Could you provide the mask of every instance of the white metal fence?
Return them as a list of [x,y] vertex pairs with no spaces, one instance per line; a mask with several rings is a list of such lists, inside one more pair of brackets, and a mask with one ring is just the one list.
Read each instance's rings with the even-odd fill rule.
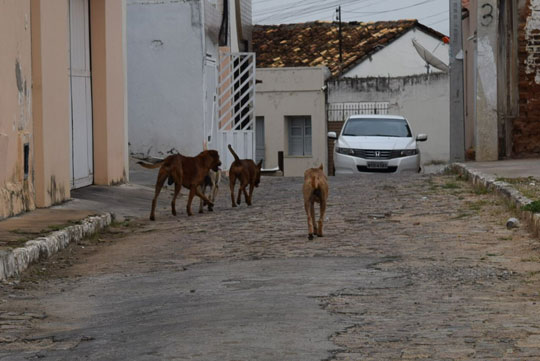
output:
[[348,102],[346,103],[331,103],[327,105],[328,121],[345,121],[348,117],[352,115],[365,114],[388,114],[388,110],[389,102]]
[[224,169],[228,169],[234,159],[227,148],[227,144],[231,144],[235,151],[241,159],[255,159],[255,151],[256,147],[255,140],[255,69],[255,53],[228,53],[221,55],[218,69],[219,73],[218,96],[218,138],[217,143]]

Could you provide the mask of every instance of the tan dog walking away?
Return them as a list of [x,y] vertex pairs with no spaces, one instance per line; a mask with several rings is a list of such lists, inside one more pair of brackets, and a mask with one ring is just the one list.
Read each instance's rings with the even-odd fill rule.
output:
[[[210,201],[214,203],[218,193],[222,175],[220,170],[216,171],[210,169],[207,176],[206,176],[202,186],[200,188],[202,194],[206,195],[206,190],[209,186],[210,189],[207,197]],[[213,211],[213,206],[207,203],[201,198],[200,200],[199,213],[203,213],[204,204],[208,206],[208,211]]]
[[[221,170],[215,171],[210,169],[202,185],[199,187],[202,194],[206,195],[206,190],[209,186],[211,188],[207,197],[214,204],[219,190],[219,185],[221,181],[222,175]],[[203,213],[203,208],[206,204],[209,211],[213,211],[213,205],[208,204],[201,198],[200,200],[199,213]],[[207,142],[203,140],[203,150],[206,151],[208,150]]]
[[[257,165],[252,159],[240,159],[229,143],[228,148],[236,160],[231,165],[229,172],[229,179],[231,195],[232,207],[236,207],[236,204],[240,204],[242,191],[244,195],[246,203],[249,207],[252,203],[252,196],[254,187],[258,187],[260,182],[261,170],[263,159]],[[234,190],[236,179],[239,179],[240,185],[237,200],[235,204]],[[245,189],[249,184],[249,196]]]
[[155,220],[155,210],[158,196],[164,184],[165,180],[169,179],[169,184],[175,183],[175,189],[171,205],[173,215],[176,215],[175,201],[183,185],[190,190],[186,207],[188,216],[192,216],[191,207],[193,198],[196,194],[208,204],[213,207],[213,203],[201,192],[200,187],[203,183],[210,169],[218,171],[221,164],[218,152],[214,150],[206,150],[194,157],[186,157],[179,154],[171,155],[166,158],[162,161],[154,164],[149,164],[142,162],[138,162],[141,166],[151,169],[160,167],[155,188],[155,193],[152,204],[150,220]]
[[[304,198],[304,204],[308,220],[308,239],[312,241],[314,233],[321,238],[323,235],[323,223],[328,195],[328,187],[327,178],[323,171],[323,166],[321,163],[320,167],[307,169],[304,174],[303,194]],[[317,225],[315,218],[315,209],[314,204],[315,202],[320,203],[320,217]]]

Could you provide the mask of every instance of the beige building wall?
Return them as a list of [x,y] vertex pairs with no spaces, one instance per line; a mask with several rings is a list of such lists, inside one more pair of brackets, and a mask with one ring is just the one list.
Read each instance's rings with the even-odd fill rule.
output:
[[[327,174],[327,130],[324,83],[330,73],[326,67],[314,68],[308,67],[298,68],[285,68],[257,69],[257,77],[262,83],[257,84],[256,95],[256,117],[264,117],[265,127],[265,168],[274,168],[278,166],[278,151],[284,151],[284,176],[303,176],[305,169],[312,167],[317,167],[322,163]],[[312,132],[312,156],[290,156],[288,150],[288,134],[287,119],[291,116],[310,116]]]
[[62,0],[31,0],[32,49],[34,132],[36,207],[46,207],[70,199],[70,100],[69,57],[69,32],[68,1]]
[[[0,53],[0,219],[39,207],[46,207],[70,198],[71,170],[70,162],[71,146],[70,139],[69,0],[10,0],[0,2],[0,42],[2,49]],[[94,184],[113,184],[126,181],[128,172],[126,92],[125,1],[89,0],[91,10],[92,90],[94,140]],[[28,172],[25,174],[25,145],[28,145]]]
[[125,45],[125,0],[110,1],[104,0],[90,0],[91,32],[91,62],[92,66],[94,153],[94,183],[104,185],[118,184],[127,181],[128,173],[127,150],[126,146],[127,140],[126,84]]
[[[30,0],[13,0],[11,1],[0,1],[0,164],[0,218],[4,218],[15,214],[35,208],[33,178],[33,165],[32,107],[31,37],[30,14]],[[30,152],[28,160],[29,164],[28,175],[25,179],[24,170],[24,144],[28,144]]]

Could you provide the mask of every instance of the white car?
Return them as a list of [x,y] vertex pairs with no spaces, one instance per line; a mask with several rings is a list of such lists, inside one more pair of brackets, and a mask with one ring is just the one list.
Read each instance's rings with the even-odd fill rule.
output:
[[427,134],[418,134],[415,138],[405,117],[388,115],[352,115],[346,121],[338,138],[335,132],[328,132],[328,138],[336,139],[334,151],[334,160],[335,174],[356,174],[365,172],[396,173],[407,171],[420,172],[420,153],[416,142],[427,141]]

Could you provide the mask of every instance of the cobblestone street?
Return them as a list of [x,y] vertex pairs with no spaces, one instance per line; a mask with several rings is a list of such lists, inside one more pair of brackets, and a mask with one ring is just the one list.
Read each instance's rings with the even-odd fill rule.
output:
[[302,178],[264,178],[254,193],[253,206],[231,207],[227,184],[222,183],[214,212],[188,218],[185,212],[186,189],[177,203],[178,217],[170,216],[169,191],[161,195],[155,222],[137,219],[115,225],[106,233],[77,245],[28,270],[22,279],[0,288],[0,360],[24,360],[34,357],[55,360],[254,360],[540,360],[540,243],[523,227],[508,231],[505,220],[514,215],[499,198],[451,175],[441,176],[419,175],[392,177],[376,176],[331,178],[324,237],[309,241],[301,191]]

